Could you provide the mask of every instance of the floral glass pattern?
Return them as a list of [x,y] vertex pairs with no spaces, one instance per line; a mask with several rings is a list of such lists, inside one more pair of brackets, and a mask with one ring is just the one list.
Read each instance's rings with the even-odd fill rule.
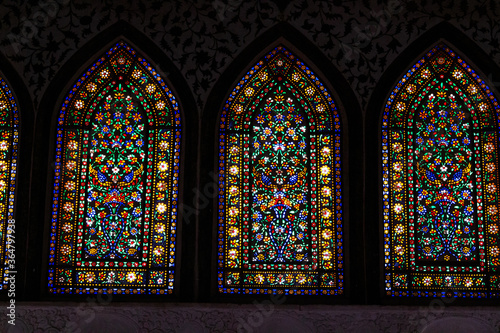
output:
[[19,133],[19,116],[18,107],[14,96],[8,84],[0,76],[0,257],[2,261],[0,265],[0,276],[2,276],[2,289],[8,289],[10,273],[8,272],[15,270],[14,249],[15,235],[14,205],[16,189],[17,179],[18,149]]
[[334,295],[342,294],[344,269],[343,240],[341,137],[340,117],[330,93],[311,70],[284,47],[280,46],[270,52],[245,75],[231,93],[222,110],[219,131],[219,185],[218,280],[219,292],[233,294],[259,294]]
[[84,73],[66,97],[59,113],[57,133],[53,207],[49,265],[49,292],[56,293],[171,294],[174,284],[181,125],[179,107],[173,94],[153,67],[132,48],[123,41],[114,46]]
[[489,88],[473,69],[447,46],[440,45],[433,48],[408,71],[395,87],[386,103],[382,121],[383,217],[386,294],[392,296],[485,298],[498,297],[500,289],[499,190],[498,156],[500,116],[498,102]]

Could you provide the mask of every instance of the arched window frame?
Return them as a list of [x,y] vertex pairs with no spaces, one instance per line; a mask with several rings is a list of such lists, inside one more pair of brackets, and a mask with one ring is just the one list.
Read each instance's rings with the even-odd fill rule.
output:
[[[65,97],[59,113],[57,127],[53,209],[49,261],[49,292],[57,294],[107,293],[122,294],[169,294],[173,292],[176,261],[176,237],[178,228],[177,211],[179,196],[178,188],[180,168],[181,122],[180,108],[173,93],[153,66],[124,41],[120,41],[88,68]],[[108,260],[99,262],[72,258],[70,264],[61,262],[61,243],[65,241],[72,257],[81,258],[83,245],[78,250],[73,248],[83,243],[87,207],[87,200],[90,144],[89,137],[95,113],[108,89],[112,89],[121,84],[142,110],[145,120],[145,154],[141,179],[143,184],[141,217],[142,221],[141,257],[135,261]],[[78,218],[62,222],[63,199],[61,194],[66,183],[64,159],[68,152],[66,135],[71,131],[82,132],[76,135],[78,157],[74,158],[78,170],[75,176],[76,192],[81,193],[70,204],[78,208]],[[125,64],[120,63],[119,56],[127,60]],[[63,227],[69,230],[65,236]]]
[[[219,194],[218,231],[218,284],[220,293],[231,294],[258,294],[281,293],[301,295],[311,295],[324,294],[339,295],[343,293],[344,275],[342,191],[341,130],[340,116],[332,97],[328,90],[305,64],[283,46],[277,46],[248,71],[232,91],[221,112],[219,127]],[[251,162],[244,164],[246,157],[249,153],[250,131],[258,103],[268,95],[267,84],[272,80],[283,80],[305,110],[310,123],[312,142],[323,132],[331,136],[331,154],[328,160],[321,162],[313,157],[320,155],[320,149],[315,147],[310,152],[313,161],[311,167],[314,182],[322,182],[320,174],[321,166],[331,167],[331,184],[332,196],[327,199],[313,182],[314,191],[308,193],[308,200],[319,197],[329,203],[322,207],[319,203],[310,209],[308,222],[314,221],[314,234],[318,235],[313,242],[319,242],[325,230],[328,238],[333,240],[331,261],[326,264],[330,269],[324,269],[322,258],[329,256],[324,249],[313,257],[310,266],[287,270],[288,265],[283,264],[279,267],[273,264],[259,265],[249,263],[242,253],[250,248],[241,239],[252,235],[246,226],[252,220],[241,211],[251,210],[251,199],[242,199],[251,197],[251,176],[243,171],[234,177],[227,176],[231,161],[242,164],[240,170],[249,169]],[[236,200],[242,208],[235,218],[243,221],[237,228],[236,236],[231,236],[235,229],[227,227],[231,208],[230,200]],[[232,157],[228,146],[228,137],[233,134],[241,135],[238,153]],[[246,261],[236,267],[228,259],[228,253],[236,249],[238,260]],[[241,195],[231,198],[228,189],[229,184],[241,187]],[[264,279],[263,284],[240,282],[245,274],[250,280]],[[299,283],[297,278],[301,275],[313,282],[308,285]],[[269,283],[271,274],[274,279],[283,279],[289,284]],[[323,102],[326,110],[317,111],[316,107]],[[247,249],[239,251],[236,243],[247,247]],[[329,220],[331,230],[322,223]],[[233,116],[236,120],[234,127],[230,124]],[[292,79],[292,73],[296,73],[296,78]],[[305,93],[306,89],[310,90],[309,96]],[[330,120],[332,125],[324,126]]]
[[[486,193],[489,184],[495,184],[498,193],[499,178],[498,173],[498,148],[500,116],[498,103],[492,91],[473,69],[447,45],[439,44],[433,48],[410,69],[396,85],[386,103],[382,118],[382,187],[385,295],[390,296],[487,298],[499,297],[500,281],[497,252],[500,244],[497,232],[490,232],[498,229],[498,199]],[[423,100],[422,93],[426,95],[426,86],[437,76],[454,90],[455,94],[471,113],[471,136],[474,153],[473,182],[474,199],[479,199],[474,206],[474,222],[477,228],[477,265],[438,265],[418,263],[416,249],[418,245],[415,201],[415,160],[410,152],[415,150],[413,127],[417,117],[413,113],[408,117],[408,110],[416,108]],[[403,196],[390,185],[393,177],[405,179],[405,188]],[[403,160],[401,172],[391,172],[396,161]],[[488,154],[488,135],[496,137],[491,143],[494,148],[493,153]],[[397,142],[390,136],[398,130],[402,137]],[[489,172],[485,166],[491,163],[496,166],[496,171]],[[392,148],[394,144],[399,144],[402,148],[399,153]],[[454,67],[453,71],[446,72],[440,67]],[[420,77],[427,69],[429,73],[427,77]],[[398,232],[399,225],[404,225],[404,231]],[[493,157],[493,161],[486,161],[489,154]],[[395,262],[400,262],[400,268],[395,268]],[[433,66],[433,61],[442,63]]]

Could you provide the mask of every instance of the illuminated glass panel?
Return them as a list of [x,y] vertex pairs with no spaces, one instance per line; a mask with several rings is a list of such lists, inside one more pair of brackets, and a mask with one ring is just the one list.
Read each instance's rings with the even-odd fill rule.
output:
[[498,103],[489,88],[469,65],[446,46],[440,45],[428,52],[397,84],[386,103],[382,128],[383,193],[384,209],[385,279],[387,295],[398,296],[483,298],[499,296],[500,287],[499,238],[499,186],[498,157],[500,116]]
[[6,82],[0,76],[0,257],[2,261],[0,265],[0,273],[2,277],[2,289],[8,289],[9,281],[9,270],[16,270],[15,263],[15,235],[14,204],[16,187],[18,155],[19,127],[19,116],[17,104],[13,94]]
[[267,294],[327,294],[334,295],[343,293],[343,240],[340,118],[330,93],[309,68],[286,49],[280,46],[271,51],[245,75],[231,93],[222,111],[219,132],[219,207],[218,284],[220,293]]
[[49,290],[53,293],[165,294],[173,292],[175,263],[179,162],[181,127],[179,108],[174,96],[152,66],[123,41],[113,47],[83,74],[66,97],[59,113],[56,149],[56,163],[49,265]]

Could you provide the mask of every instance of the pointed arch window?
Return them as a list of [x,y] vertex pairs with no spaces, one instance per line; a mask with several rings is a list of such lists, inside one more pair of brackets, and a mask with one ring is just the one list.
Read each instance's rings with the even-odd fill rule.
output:
[[262,294],[275,293],[298,294],[342,294],[344,265],[343,244],[341,133],[340,117],[330,93],[310,69],[287,49],[279,45],[248,71],[231,93],[222,110],[219,131],[219,183],[218,284],[220,293]]
[[83,74],[66,97],[60,110],[57,130],[52,224],[51,229],[48,287],[51,293],[74,293],[161,294],[173,292],[174,281],[181,126],[179,107],[173,94],[151,64],[123,41],[115,45]]
[[15,261],[15,254],[13,245],[15,244],[15,228],[16,222],[14,218],[14,205],[16,193],[18,153],[19,129],[19,116],[18,107],[14,96],[9,86],[4,79],[0,76],[0,259],[2,260],[0,266],[0,276],[2,276],[2,289],[8,289],[10,272],[16,270]]
[[406,73],[393,90],[386,104],[382,123],[383,211],[386,294],[395,296],[487,298],[499,296],[500,287],[499,236],[499,179],[498,162],[500,114],[498,102],[486,84],[466,62],[445,45],[440,45],[433,48]]

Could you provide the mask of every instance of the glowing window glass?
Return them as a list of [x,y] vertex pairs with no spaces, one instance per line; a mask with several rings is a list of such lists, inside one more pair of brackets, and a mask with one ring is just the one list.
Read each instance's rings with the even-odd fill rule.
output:
[[55,177],[49,265],[49,290],[53,293],[92,293],[157,294],[172,293],[174,283],[179,165],[181,126],[179,108],[175,98],[155,69],[133,49],[120,41],[83,74],[66,97],[60,110],[57,131]]

